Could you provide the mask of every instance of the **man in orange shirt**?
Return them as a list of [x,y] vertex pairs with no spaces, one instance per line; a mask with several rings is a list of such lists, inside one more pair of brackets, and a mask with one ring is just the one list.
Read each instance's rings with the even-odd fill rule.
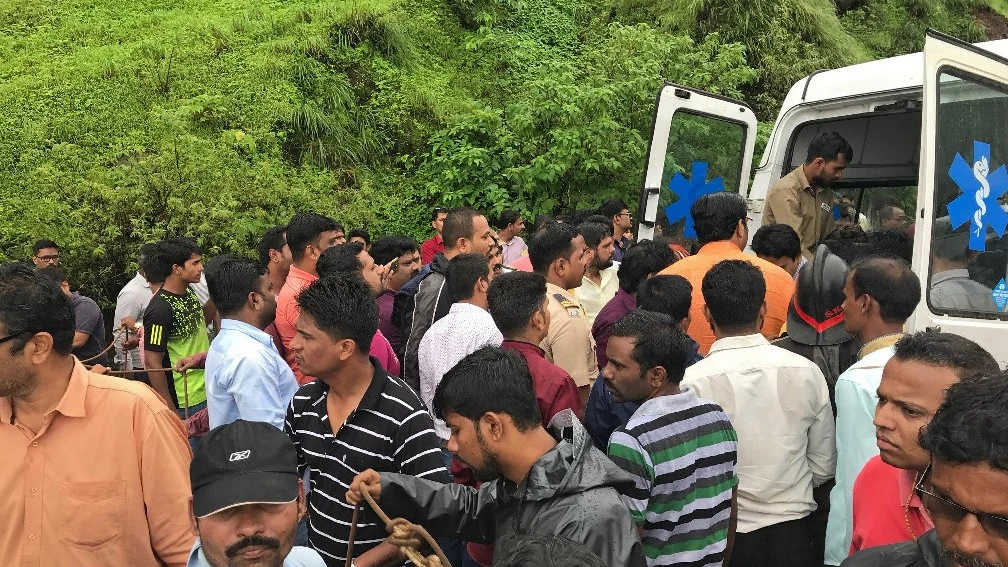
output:
[[793,296],[795,284],[793,278],[783,269],[754,255],[743,253],[749,238],[747,223],[747,207],[745,199],[737,193],[720,192],[702,196],[690,207],[700,249],[696,254],[682,259],[662,271],[661,275],[679,275],[685,277],[693,286],[693,298],[690,312],[691,320],[688,333],[700,346],[699,353],[706,355],[715,339],[714,332],[703,314],[704,300],[701,290],[703,279],[709,269],[722,260],[739,259],[748,261],[761,270],[766,282],[766,312],[761,331],[768,340],[776,339],[787,318],[788,306]]
[[0,265],[0,397],[0,501],[0,556],[7,567],[73,566],[78,567],[184,567],[196,536],[189,521],[190,483],[188,473],[191,453],[181,421],[150,388],[142,383],[90,373],[71,353],[75,324],[70,300],[55,283],[25,265]]

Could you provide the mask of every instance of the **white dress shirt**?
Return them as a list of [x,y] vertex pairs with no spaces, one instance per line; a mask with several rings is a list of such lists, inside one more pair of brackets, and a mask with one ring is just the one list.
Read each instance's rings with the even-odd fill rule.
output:
[[836,461],[833,415],[826,382],[820,369],[811,361],[771,344],[760,333],[746,336],[721,338],[713,344],[706,358],[687,368],[682,385],[695,389],[699,396],[719,404],[730,418],[738,434],[738,533],[747,533],[782,522],[804,518],[816,509],[811,490],[833,477]]
[[574,290],[575,295],[587,314],[590,326],[594,324],[595,318],[608,301],[614,297],[619,288],[618,277],[619,262],[615,262],[612,266],[600,271],[601,283],[597,284],[585,275],[582,281],[582,285]]
[[[124,318],[131,317],[136,322],[142,324],[144,312],[152,297],[151,286],[140,273],[136,273],[134,277],[122,288],[117,297],[112,326],[118,358],[125,363],[128,354],[129,369],[143,369],[144,365],[139,346],[127,352],[122,347],[124,335],[118,330]],[[136,335],[136,329],[130,329],[131,334]]]
[[[504,340],[502,334],[498,329],[488,311],[470,303],[459,302],[452,305],[448,313],[429,328],[420,341],[418,356],[419,360],[421,399],[433,416],[433,400],[435,391],[445,374],[466,356],[485,346],[500,346]],[[435,431],[440,439],[445,440],[449,439],[450,431],[443,421],[435,418]]]

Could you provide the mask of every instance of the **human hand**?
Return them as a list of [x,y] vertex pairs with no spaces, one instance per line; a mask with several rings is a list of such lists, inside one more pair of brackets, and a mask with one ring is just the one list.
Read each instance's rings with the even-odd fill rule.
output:
[[182,373],[194,368],[203,368],[206,358],[206,353],[199,353],[184,357],[175,364],[173,368],[176,372]]
[[363,500],[362,491],[366,489],[376,501],[380,498],[381,488],[381,481],[380,474],[372,469],[368,469],[355,477],[351,483],[350,488],[346,494],[347,502],[354,506],[358,505]]

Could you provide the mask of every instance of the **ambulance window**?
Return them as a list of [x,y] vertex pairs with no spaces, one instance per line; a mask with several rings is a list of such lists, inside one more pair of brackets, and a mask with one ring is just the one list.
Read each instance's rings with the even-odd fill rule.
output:
[[[724,190],[737,192],[741,182],[743,154],[746,138],[746,128],[744,124],[706,115],[680,110],[673,115],[666,150],[656,222],[655,235],[661,234],[672,237],[678,241],[684,241],[684,220],[678,220],[670,225],[665,211],[667,207],[680,198],[674,189],[686,184],[685,189],[695,192],[705,187],[714,187],[719,177]],[[703,164],[708,168],[704,179],[694,179],[693,172],[703,172]],[[681,174],[681,178],[673,181],[677,174]]]
[[838,226],[847,225],[858,225],[865,231],[880,229],[891,229],[910,232],[915,220],[917,185],[902,185],[888,186],[834,187],[834,217]]
[[934,207],[927,300],[932,313],[979,318],[997,318],[1004,312],[1008,291],[995,292],[1008,271],[1008,238],[999,237],[997,231],[1003,231],[1008,220],[1004,195],[1008,187],[1008,174],[1003,165],[1008,159],[1008,131],[1003,127],[1008,121],[1008,97],[1005,87],[958,70],[943,68],[939,74],[935,167]]

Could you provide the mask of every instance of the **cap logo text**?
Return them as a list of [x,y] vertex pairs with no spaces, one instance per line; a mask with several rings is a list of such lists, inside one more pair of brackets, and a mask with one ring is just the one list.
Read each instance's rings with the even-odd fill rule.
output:
[[230,455],[229,461],[232,462],[248,459],[250,455],[250,450],[243,451],[235,452]]

